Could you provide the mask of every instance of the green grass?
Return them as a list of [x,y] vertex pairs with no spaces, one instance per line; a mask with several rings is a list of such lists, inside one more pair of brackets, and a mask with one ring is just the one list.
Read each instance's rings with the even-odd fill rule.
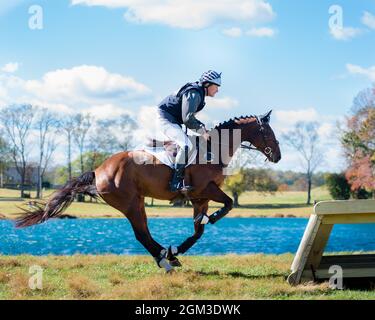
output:
[[[88,255],[35,257],[31,256],[0,256],[0,299],[183,299],[346,299],[375,299],[375,291],[357,290],[348,290],[338,291],[330,289],[327,283],[317,284],[310,283],[292,287],[285,281],[292,259],[291,253],[282,255],[253,255],[241,256],[233,255],[206,257],[190,256],[180,257],[183,267],[172,274],[165,274],[163,270],[158,268],[151,257],[145,256],[96,256]],[[43,290],[31,290],[28,286],[29,276],[29,268],[33,265],[40,265],[43,269]]]
[[[240,207],[232,210],[228,217],[250,217],[254,216],[277,217],[285,217],[289,216],[302,217],[308,217],[312,211],[312,206],[305,205],[306,199],[306,192],[277,192],[274,194],[262,194],[255,192],[247,192],[241,195],[239,199]],[[96,217],[122,217],[123,215],[115,209],[104,203],[80,203],[74,202],[65,213],[83,218]],[[171,206],[168,201],[164,201],[155,199],[152,207],[148,206],[146,209],[148,216],[153,217],[163,216],[164,217],[192,217],[192,207],[182,208],[176,208]],[[16,207],[21,205],[30,199],[19,199],[19,190],[0,189],[0,214],[4,215],[10,218],[14,217],[21,211]],[[312,189],[312,200],[327,200],[331,199],[326,189],[324,187]],[[223,205],[213,202],[209,204],[212,212]],[[46,198],[55,190],[47,190],[44,194]],[[146,203],[151,205],[151,199],[146,198]],[[36,196],[32,191],[31,196]]]

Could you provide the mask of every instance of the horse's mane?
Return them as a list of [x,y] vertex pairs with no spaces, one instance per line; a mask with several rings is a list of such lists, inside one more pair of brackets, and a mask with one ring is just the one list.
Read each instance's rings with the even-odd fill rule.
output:
[[251,116],[244,116],[232,118],[231,119],[220,123],[213,128],[214,129],[231,129],[237,125],[252,123],[252,122],[257,121],[257,116],[253,115],[249,115]]

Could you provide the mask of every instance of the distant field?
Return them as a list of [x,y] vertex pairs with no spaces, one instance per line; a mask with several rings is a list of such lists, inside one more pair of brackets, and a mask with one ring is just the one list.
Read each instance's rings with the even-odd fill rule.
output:
[[[232,210],[228,217],[240,217],[263,216],[269,217],[278,216],[287,216],[306,217],[310,215],[313,206],[306,206],[306,192],[278,192],[274,194],[262,194],[255,192],[246,192],[240,196],[239,201],[241,207]],[[122,214],[115,209],[104,203],[80,203],[74,202],[65,213],[79,217],[122,217]],[[182,208],[176,208],[171,206],[168,201],[155,200],[152,207],[148,206],[146,209],[148,216],[153,217],[161,216],[166,217],[188,217],[192,216],[192,207]],[[0,213],[8,217],[13,217],[21,210],[16,208],[29,199],[18,199],[19,195],[19,190],[0,189]],[[330,200],[330,196],[325,188],[316,188],[312,190],[312,200]],[[211,212],[222,205],[212,202],[210,208]],[[54,190],[48,190],[44,193],[47,198]],[[146,199],[147,204],[151,204],[151,199]],[[36,193],[32,192],[30,196],[34,197]]]
[[[96,256],[88,255],[35,257],[31,256],[0,256],[0,299],[148,299],[152,300],[171,299],[217,299],[221,300],[242,299],[276,299],[280,300],[293,299],[321,300],[334,299],[375,299],[375,291],[357,290],[333,290],[329,288],[327,283],[300,285],[292,288],[285,280],[293,257],[290,253],[282,255],[251,255],[241,256],[233,255],[206,257],[190,256],[180,257],[183,267],[178,269],[174,274],[166,274],[163,270],[158,268],[151,257],[145,256]],[[43,268],[43,288],[39,290],[32,290],[27,286],[30,276],[29,269],[33,264]]]

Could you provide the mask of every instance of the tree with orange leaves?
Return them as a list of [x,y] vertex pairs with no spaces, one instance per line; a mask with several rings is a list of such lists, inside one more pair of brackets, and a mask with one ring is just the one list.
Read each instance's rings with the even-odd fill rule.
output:
[[351,185],[351,190],[355,192],[363,189],[371,193],[375,196],[375,84],[374,87],[360,92],[354,100],[353,110],[353,116],[347,119],[347,130],[343,133],[342,142],[349,164],[346,174],[346,178]]

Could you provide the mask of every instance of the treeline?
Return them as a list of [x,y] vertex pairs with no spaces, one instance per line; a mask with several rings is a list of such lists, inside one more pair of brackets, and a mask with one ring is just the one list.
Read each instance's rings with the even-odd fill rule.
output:
[[[92,169],[106,156],[132,147],[133,133],[136,127],[135,121],[128,115],[124,114],[114,119],[97,120],[89,114],[78,113],[62,116],[45,108],[28,104],[11,105],[1,109],[0,118],[0,184],[4,183],[4,173],[7,168],[14,168],[20,177],[19,186],[21,193],[21,198],[25,196],[27,172],[32,167],[37,169],[37,179],[36,186],[38,198],[42,197],[42,187],[46,180],[46,174],[51,172],[53,161],[53,156],[58,148],[65,157],[66,164],[65,173],[66,181],[76,175]],[[73,172],[73,166],[78,159],[77,169]]]
[[[262,193],[268,193],[294,191],[307,191],[307,182],[306,173],[301,173],[289,171],[280,171],[267,169],[247,168],[243,168],[237,173],[228,177],[225,181],[225,188],[232,196],[236,207],[240,206],[239,197],[242,193],[249,191],[256,191]],[[312,181],[312,187],[319,187],[325,185],[325,178],[330,173],[324,173],[320,172],[313,175]]]

